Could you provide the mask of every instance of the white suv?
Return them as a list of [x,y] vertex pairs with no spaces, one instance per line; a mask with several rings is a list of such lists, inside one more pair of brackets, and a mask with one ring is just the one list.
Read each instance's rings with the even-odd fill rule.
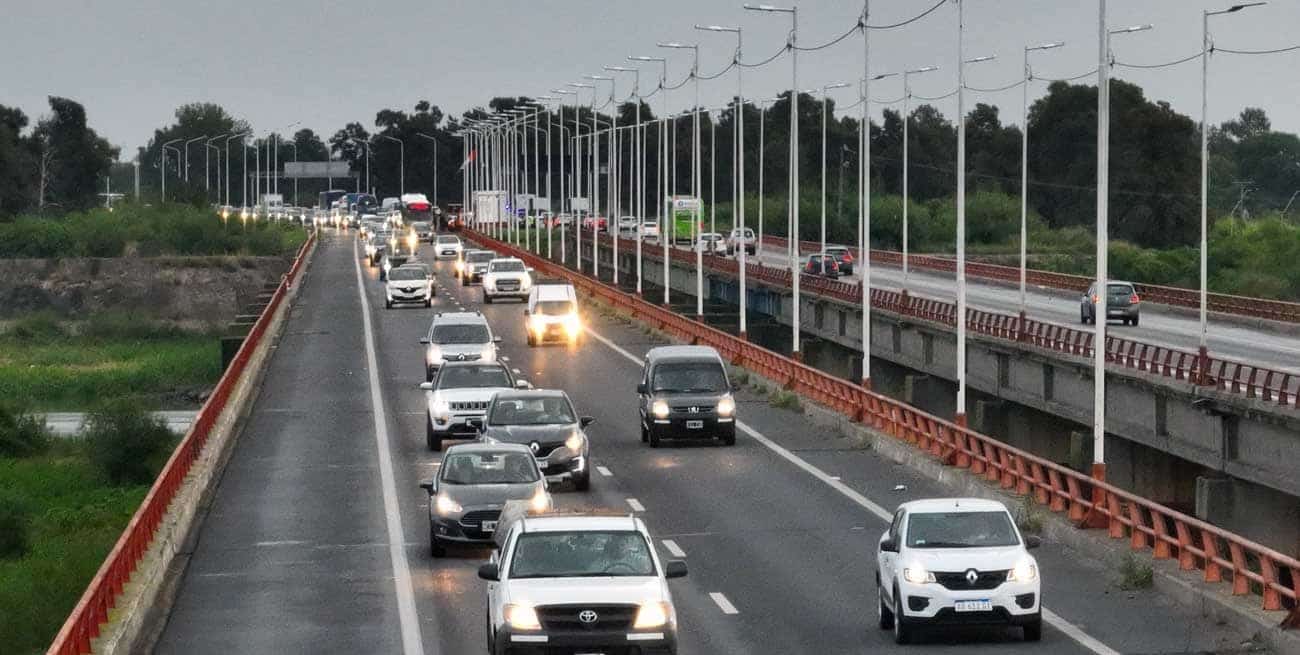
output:
[[425,346],[426,381],[432,381],[434,374],[443,363],[450,361],[472,361],[495,362],[497,358],[497,345],[502,339],[493,335],[486,319],[478,312],[448,312],[436,314],[425,337],[420,339],[420,343]]
[[908,643],[919,630],[930,626],[997,625],[1022,626],[1026,641],[1041,640],[1040,578],[1036,560],[1026,551],[1040,546],[1038,537],[1021,535],[1009,510],[1000,502],[969,498],[917,500],[899,505],[889,529],[880,538],[877,557],[878,617],[880,629],[892,629],[897,644]]
[[676,612],[667,580],[687,575],[685,561],[675,560],[661,564],[644,523],[635,517],[554,515],[520,518],[506,526],[497,526],[506,534],[488,562],[479,568],[479,577],[487,581],[487,630],[489,651],[494,655],[506,655],[522,649],[571,652],[636,652],[675,655],[677,638]]
[[483,275],[482,280],[483,302],[489,304],[498,298],[509,297],[527,300],[532,284],[531,271],[522,260],[515,258],[498,258],[489,262],[487,270]]

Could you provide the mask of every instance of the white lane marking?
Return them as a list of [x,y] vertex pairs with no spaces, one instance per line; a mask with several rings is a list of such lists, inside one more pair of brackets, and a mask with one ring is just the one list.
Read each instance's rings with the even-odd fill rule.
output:
[[[892,513],[836,479],[771,440],[742,422],[737,421],[736,425],[746,434],[765,446],[784,459],[813,476],[873,514],[882,521],[887,523],[892,520]],[[1118,651],[1112,649],[1060,616],[1043,607],[1042,612],[1045,621],[1097,655],[1119,655]],[[642,360],[598,333],[587,327],[585,333],[593,337],[627,359],[635,365],[641,366]]]
[[605,477],[612,477],[613,475],[611,471],[607,467],[603,466],[596,466],[596,470],[597,470],[599,474]]
[[638,512],[645,512],[645,507],[635,498],[627,498],[626,501],[633,511]]
[[682,558],[686,556],[686,554],[674,540],[667,539],[663,539],[662,543],[666,550],[675,557]]
[[369,387],[378,456],[391,565],[393,569],[404,655],[423,655],[424,651],[420,622],[415,605],[412,580],[404,546],[405,542],[400,516],[384,402],[381,394],[373,328],[359,259],[354,259],[358,292],[361,302]]
[[724,614],[733,615],[739,614],[739,610],[727,599],[725,595],[719,592],[711,592],[709,595],[711,598]]

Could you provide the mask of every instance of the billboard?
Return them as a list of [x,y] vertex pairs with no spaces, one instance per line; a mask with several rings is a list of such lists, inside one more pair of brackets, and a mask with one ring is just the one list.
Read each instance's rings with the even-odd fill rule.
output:
[[353,176],[348,163],[344,161],[313,161],[311,162],[285,162],[283,176],[288,179],[323,178],[347,178]]
[[672,211],[672,242],[677,243],[683,242],[694,243],[696,220],[702,210],[702,203],[700,199],[693,197],[676,196],[668,198]]

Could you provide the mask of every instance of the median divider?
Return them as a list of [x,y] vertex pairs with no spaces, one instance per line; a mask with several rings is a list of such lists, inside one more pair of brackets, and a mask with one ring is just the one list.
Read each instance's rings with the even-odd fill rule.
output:
[[[645,323],[684,341],[716,348],[723,357],[839,413],[931,454],[945,465],[965,469],[1011,492],[1029,498],[1057,513],[1063,514],[1079,529],[1103,529],[1112,540],[1127,540],[1132,551],[1148,552],[1156,560],[1176,560],[1181,570],[1201,570],[1205,582],[1229,584],[1232,596],[1258,595],[1263,610],[1287,613],[1282,625],[1300,628],[1300,560],[1080,472],[1042,458],[774,352],[576,272],[504,242],[465,229],[465,236],[493,250],[522,259],[543,276],[567,279],[579,289]],[[1068,349],[1077,354],[1092,347],[1082,336],[1048,324],[1010,324],[1002,319],[984,319],[988,333],[1030,334],[1029,342],[1054,344],[1054,349]],[[910,315],[941,321],[956,314],[939,301],[925,301]],[[887,291],[873,290],[873,306],[878,300],[884,304],[908,302]],[[1150,365],[1161,353],[1136,354]]]
[[[267,299],[267,303],[189,429],[160,472],[153,485],[49,647],[46,655],[78,655],[93,652],[129,652],[143,627],[144,617],[159,593],[166,570],[185,536],[206,483],[213,479],[213,465],[255,393],[254,380],[269,354],[273,333],[283,322],[305,265],[317,240],[313,232],[298,252],[290,268]],[[207,470],[195,471],[196,463],[201,461]],[[111,618],[115,629],[104,630]],[[147,559],[149,565],[142,570],[141,563]]]

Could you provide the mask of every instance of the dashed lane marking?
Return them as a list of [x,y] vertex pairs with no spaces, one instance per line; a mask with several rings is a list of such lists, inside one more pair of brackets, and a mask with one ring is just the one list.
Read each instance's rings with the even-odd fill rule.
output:
[[710,597],[724,614],[731,615],[739,614],[739,610],[729,601],[725,595],[720,592],[711,592],[709,595]]
[[638,512],[645,512],[645,507],[635,498],[629,498],[625,500],[629,506],[633,511]]
[[666,550],[675,557],[682,558],[686,556],[686,554],[674,540],[668,539],[663,539],[662,543]]
[[599,474],[605,477],[612,477],[613,475],[611,471],[607,467],[603,466],[596,466],[596,470],[597,470]]

